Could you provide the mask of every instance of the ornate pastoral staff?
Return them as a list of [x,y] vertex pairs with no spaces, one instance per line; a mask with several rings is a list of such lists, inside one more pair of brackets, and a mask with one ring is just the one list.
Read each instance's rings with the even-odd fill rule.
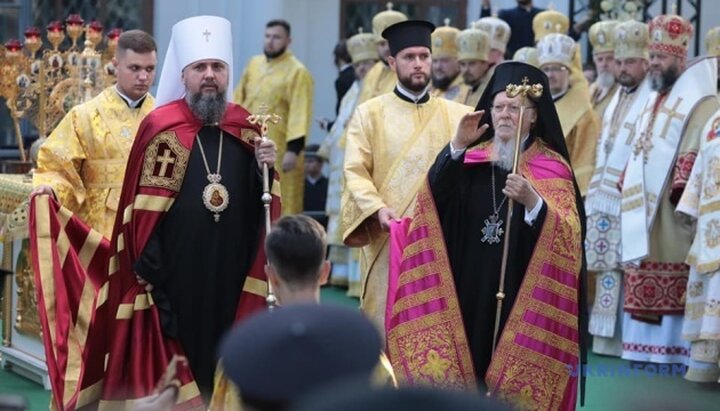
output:
[[[515,148],[513,160],[512,173],[516,174],[517,172],[520,154],[521,132],[525,107],[525,102],[528,95],[534,98],[540,97],[544,87],[539,83],[531,85],[528,84],[528,78],[524,77],[521,85],[512,84],[508,84],[506,88],[506,94],[510,99],[520,95],[520,111],[515,140]],[[509,198],[506,219],[507,224],[502,256],[499,289],[496,295],[497,302],[496,317],[494,327],[492,350],[495,351],[498,332],[503,301],[505,297],[504,288],[504,283],[506,274],[510,235],[514,202],[512,198]]]
[[[271,227],[271,215],[270,208],[272,200],[272,196],[270,192],[269,169],[268,164],[262,163],[263,181],[263,193],[261,199],[264,205],[265,215],[265,222],[266,236],[270,233]],[[282,118],[276,114],[267,114],[268,108],[263,104],[260,108],[259,114],[254,114],[248,117],[248,121],[252,124],[259,124],[261,128],[261,137],[263,141],[267,140],[268,123],[277,124]],[[268,295],[266,299],[267,305],[270,310],[274,309],[277,303],[277,300],[273,292],[271,283],[268,279]]]

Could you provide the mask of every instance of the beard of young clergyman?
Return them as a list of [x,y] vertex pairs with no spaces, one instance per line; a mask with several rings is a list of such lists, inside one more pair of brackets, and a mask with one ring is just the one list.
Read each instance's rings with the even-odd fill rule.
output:
[[188,92],[189,96],[189,105],[191,110],[197,117],[203,121],[203,124],[217,124],[222,120],[226,107],[226,102],[225,93],[220,92],[205,94],[201,92],[195,93]]
[[267,50],[269,49],[264,49],[264,55],[265,55],[267,59],[273,59],[278,57],[283,54],[286,50],[286,46],[274,52]]
[[509,139],[506,141],[496,135],[494,137],[493,152],[494,164],[499,167],[507,171],[511,171],[512,169],[514,156],[515,146],[513,139]]
[[[404,88],[410,91],[415,93],[419,93],[425,90],[430,82],[430,78],[424,73],[413,73],[409,75],[404,75],[398,76],[398,80]],[[413,75],[417,75],[422,74],[425,78],[416,82],[413,81]]]

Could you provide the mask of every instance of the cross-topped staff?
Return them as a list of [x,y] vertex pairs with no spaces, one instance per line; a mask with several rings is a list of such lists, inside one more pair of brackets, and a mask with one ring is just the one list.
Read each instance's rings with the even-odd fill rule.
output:
[[[275,113],[269,114],[267,105],[261,104],[258,114],[254,114],[248,117],[248,121],[252,124],[259,124],[261,128],[261,137],[264,142],[267,139],[268,123],[277,124],[282,118]],[[270,207],[272,200],[272,196],[270,192],[269,181],[269,168],[267,164],[263,162],[262,166],[263,176],[263,193],[261,199],[264,205],[265,215],[265,220],[266,236],[270,233],[271,227],[271,216]],[[266,299],[267,305],[270,310],[274,309],[277,303],[270,281],[268,281],[268,295]]]
[[[528,77],[523,77],[521,85],[511,84],[506,85],[506,94],[510,99],[520,95],[520,110],[515,141],[515,148],[513,160],[512,173],[516,175],[518,167],[520,153],[521,133],[525,108],[525,102],[528,95],[534,98],[542,96],[543,88],[542,84],[538,83],[531,85],[528,84]],[[508,198],[508,207],[506,217],[507,226],[503,249],[499,287],[498,293],[496,294],[497,304],[492,345],[492,351],[495,352],[503,301],[505,297],[504,288],[504,283],[506,274],[508,254],[509,250],[511,227],[514,202],[512,198]]]

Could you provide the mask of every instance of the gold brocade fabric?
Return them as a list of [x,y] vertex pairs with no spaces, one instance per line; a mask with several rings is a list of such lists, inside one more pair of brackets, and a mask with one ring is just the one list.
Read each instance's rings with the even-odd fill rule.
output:
[[464,91],[464,98],[459,102],[474,108],[477,107],[478,103],[488,84],[490,79],[494,73],[495,66],[491,66],[487,71],[480,81],[480,83],[474,91],[469,85]]
[[33,178],[33,186],[45,184],[53,188],[61,205],[69,209],[90,226],[108,239],[111,235],[125,171],[125,163],[129,155],[139,124],[154,107],[154,98],[148,94],[140,108],[131,109],[113,87],[108,88],[91,100],[75,107],[65,116],[41,147],[39,151],[38,166]]
[[267,105],[270,113],[275,113],[281,117],[280,123],[269,126],[268,137],[277,144],[277,159],[275,170],[280,174],[283,215],[289,215],[303,212],[304,170],[304,155],[299,156],[295,169],[286,172],[282,172],[282,162],[287,149],[288,142],[304,137],[308,141],[312,116],[313,94],[313,80],[311,74],[305,67],[289,50],[280,56],[268,61],[264,55],[255,56],[249,62],[234,92],[234,101],[252,113],[258,114],[262,105]]
[[32,184],[31,180],[28,176],[15,174],[0,174],[0,224],[2,228],[0,235],[0,240],[10,240],[27,238],[27,224],[28,196],[32,189]]
[[[520,170],[547,203],[547,213],[521,287],[502,333],[485,378],[490,391],[498,398],[507,401],[520,410],[566,410],[575,409],[577,379],[568,370],[577,369],[579,359],[578,326],[578,284],[581,265],[582,234],[572,179],[559,175],[549,178],[536,176],[529,164],[525,162],[520,165]],[[559,163],[566,163],[561,157],[543,145],[535,145],[522,155],[530,158],[538,154]]]
[[461,103],[474,108],[478,105],[480,99],[488,83],[482,83],[474,91],[471,87],[466,87],[464,99]]
[[603,95],[596,82],[590,85],[589,89],[589,93],[591,97],[591,103],[594,110],[600,119],[602,119],[604,114],[605,110],[609,104],[613,97],[619,86],[619,83],[615,82],[611,88]]
[[468,86],[464,84],[463,80],[462,75],[458,74],[451,84],[446,90],[434,89],[431,92],[434,97],[442,98],[464,104],[467,96],[470,90]]
[[397,83],[397,75],[386,64],[379,60],[368,72],[363,80],[363,85],[358,103],[359,104],[378,96],[391,92]]
[[394,94],[386,94],[360,105],[356,110],[348,127],[344,169],[346,184],[341,204],[341,229],[345,243],[350,246],[363,247],[360,258],[362,278],[361,306],[368,316],[383,330],[388,274],[388,234],[381,231],[374,215],[380,208],[388,207],[394,210],[398,217],[411,214],[414,197],[429,168],[442,148],[449,143],[462,116],[471,111],[470,107],[445,100],[431,97],[427,103],[416,105],[400,99]]
[[596,147],[601,131],[601,120],[593,110],[590,99],[586,80],[582,79],[575,87],[571,86],[565,95],[554,101],[570,156],[572,166],[582,195],[586,195],[591,176],[594,170]]

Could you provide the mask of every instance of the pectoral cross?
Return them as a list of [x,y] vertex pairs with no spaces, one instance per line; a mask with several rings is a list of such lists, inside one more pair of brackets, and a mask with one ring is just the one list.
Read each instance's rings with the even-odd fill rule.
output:
[[157,160],[161,165],[159,172],[159,177],[164,178],[167,171],[168,166],[175,163],[175,158],[170,156],[172,150],[165,149],[162,156],[158,157]]
[[677,119],[681,121],[685,118],[685,115],[678,113],[676,110],[684,98],[678,97],[675,103],[671,109],[669,109],[663,104],[659,110],[658,109],[658,114],[663,113],[667,115],[665,123],[663,127],[662,134],[659,136],[664,139],[665,139],[668,128],[673,118]]
[[209,37],[212,33],[207,29],[206,28],[205,32],[202,33],[203,36],[205,36],[206,42],[209,42]]
[[260,124],[261,128],[261,136],[266,138],[268,129],[268,122],[273,124],[277,124],[281,119],[280,115],[274,114],[268,114],[268,105],[262,104],[258,110],[258,114],[254,114],[248,117],[248,121],[252,124]]

